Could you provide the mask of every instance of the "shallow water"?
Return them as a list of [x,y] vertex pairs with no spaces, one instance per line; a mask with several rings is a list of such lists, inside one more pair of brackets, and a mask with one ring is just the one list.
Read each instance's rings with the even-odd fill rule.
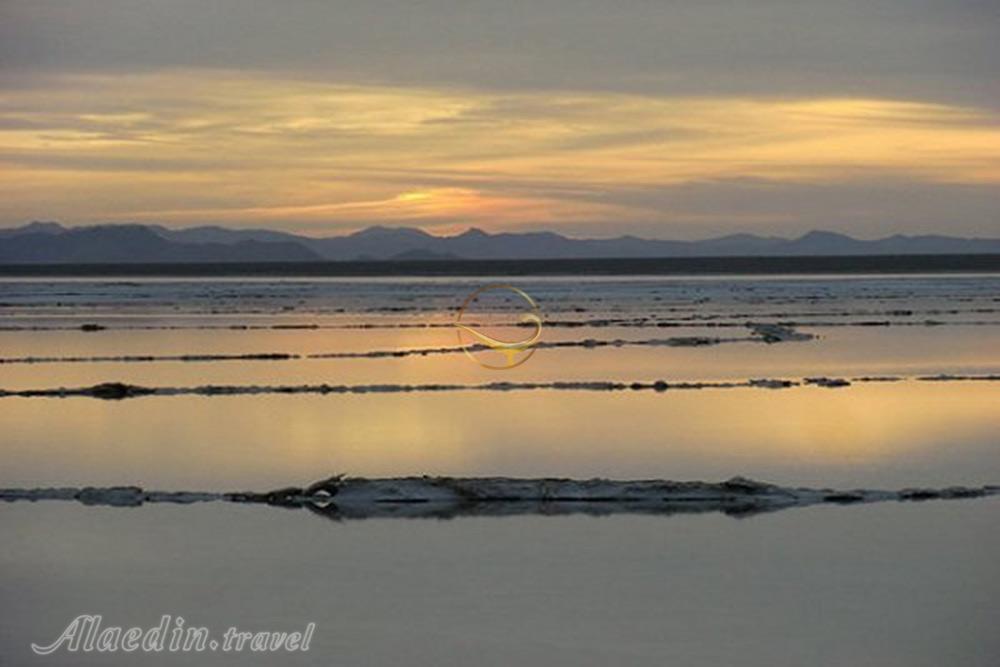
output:
[[[0,360],[0,390],[78,387],[116,380],[146,386],[462,383],[570,380],[695,381],[893,375],[903,380],[846,386],[603,392],[531,390],[345,394],[144,397],[115,402],[90,398],[0,398],[0,487],[134,484],[158,489],[263,490],[344,473],[361,476],[429,474],[694,479],[719,480],[741,475],[786,485],[883,488],[1000,484],[1000,381],[927,382],[921,375],[1000,375],[1000,278],[983,276],[737,279],[519,280],[543,306],[545,341],[638,340],[685,336],[749,338],[748,322],[789,322],[814,340],[769,344],[748,340],[701,347],[642,346],[542,349],[513,371],[489,372],[459,353],[398,358],[310,359],[310,354],[455,346],[454,308],[484,280],[154,281],[0,281]],[[976,500],[796,509],[739,520],[718,514],[668,517],[523,517],[499,519],[329,521],[302,511],[219,505],[109,509],[54,502],[0,504],[0,597],[8,601],[0,628],[0,664],[31,664],[30,641],[52,640],[77,613],[102,613],[110,625],[155,625],[161,614],[179,614],[209,628],[291,629],[317,621],[316,644],[295,664],[465,664],[876,665],[996,665],[1000,546],[995,528],[1000,500]],[[304,357],[279,361],[19,363],[24,357],[276,353]],[[254,656],[239,657],[162,655],[163,664],[245,664]],[[132,664],[123,656],[61,655],[36,664]]]
[[1000,612],[999,537],[995,528],[1000,499],[800,509],[738,520],[720,514],[670,517],[529,517],[497,519],[328,521],[301,511],[239,506],[87,508],[61,502],[0,506],[6,546],[0,553],[0,596],[9,602],[0,629],[0,653],[14,665],[135,664],[135,656],[61,653],[41,658],[30,654],[29,643],[51,643],[80,612],[101,613],[106,625],[155,626],[162,614],[173,614],[221,635],[229,625],[251,630],[291,630],[318,623],[309,654],[270,655],[176,654],[142,656],[143,664],[548,665],[686,665],[935,667],[946,662],[971,667],[993,667],[1000,652],[995,620]]
[[5,437],[4,486],[137,484],[150,488],[210,490],[263,489],[306,482],[336,473],[366,476],[425,474],[699,479],[720,480],[739,474],[783,484],[883,487],[995,484],[1000,478],[996,433],[1000,425],[995,384],[982,382],[864,384],[841,389],[806,387],[781,390],[744,389],[630,393],[525,392],[338,396],[177,397],[110,402],[87,399],[6,399],[0,421]]
[[[456,346],[453,311],[477,281],[432,279],[356,281],[0,281],[0,357],[290,353],[302,358],[281,361],[0,363],[0,389],[25,389],[88,386],[113,380],[146,386],[477,383],[567,380],[668,381],[742,381],[753,378],[961,375],[1000,374],[1000,277],[745,279],[531,280],[519,282],[541,302],[546,322],[601,322],[610,318],[649,326],[546,326],[543,341],[646,340],[689,335],[743,339],[704,347],[641,346],[538,349],[529,362],[506,372],[489,371],[459,353],[397,358],[315,359],[307,355]],[[0,399],[0,431],[5,434],[0,486],[132,483],[170,488],[257,488],[303,482],[338,472],[364,476],[413,474],[723,478],[740,473],[780,483],[882,486],[992,483],[1000,479],[1000,459],[994,434],[1000,431],[1000,382],[932,382],[906,381],[844,387],[605,393],[540,391],[208,397],[149,397],[117,403],[86,399]],[[793,321],[814,340],[769,344],[752,341],[746,322]],[[844,326],[872,318],[889,326]],[[87,322],[109,328],[94,332],[79,330]],[[291,324],[330,328],[284,329]]]

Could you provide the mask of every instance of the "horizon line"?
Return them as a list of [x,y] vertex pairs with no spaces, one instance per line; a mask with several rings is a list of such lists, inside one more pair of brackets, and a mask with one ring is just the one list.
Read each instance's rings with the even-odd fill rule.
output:
[[942,231],[928,232],[894,232],[877,236],[855,236],[850,233],[821,228],[815,228],[793,235],[785,236],[773,233],[761,233],[745,231],[722,233],[694,238],[658,237],[626,233],[610,236],[584,236],[570,235],[551,228],[490,231],[475,225],[469,225],[462,232],[446,233],[436,233],[418,225],[377,223],[344,232],[316,235],[266,226],[244,226],[214,223],[202,223],[173,226],[158,222],[122,221],[67,223],[56,220],[33,219],[29,221],[10,225],[0,223],[0,232],[21,230],[33,226],[57,226],[66,231],[100,228],[125,227],[159,228],[173,232],[203,229],[218,229],[235,232],[250,232],[275,233],[312,240],[349,237],[376,230],[418,232],[437,239],[457,238],[471,234],[480,234],[491,237],[504,235],[523,236],[535,234],[553,235],[572,241],[604,241],[624,239],[658,242],[695,243],[741,237],[750,237],[761,240],[794,241],[817,235],[826,235],[864,242],[874,242],[897,238],[917,238],[936,237],[972,241],[987,241],[1000,240],[1000,236],[981,236],[951,235]]

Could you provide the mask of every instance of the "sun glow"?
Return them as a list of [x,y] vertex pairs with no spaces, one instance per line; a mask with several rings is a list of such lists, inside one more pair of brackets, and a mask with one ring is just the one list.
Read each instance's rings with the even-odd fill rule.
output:
[[397,196],[397,200],[404,202],[420,202],[429,200],[432,198],[432,194],[427,192],[406,192]]

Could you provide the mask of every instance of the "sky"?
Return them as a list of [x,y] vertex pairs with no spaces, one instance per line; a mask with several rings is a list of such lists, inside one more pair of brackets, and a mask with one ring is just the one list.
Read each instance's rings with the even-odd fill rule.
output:
[[453,0],[214,0],[0,0],[0,227],[46,219],[75,224],[145,222],[180,227],[209,224],[280,229],[313,235],[340,234],[376,224],[415,226],[436,233],[457,233],[472,225],[490,231],[556,230],[570,235],[602,237],[629,234],[660,238],[700,238],[738,232],[791,236],[822,228],[869,238],[897,233],[1000,237],[1000,4],[993,0]]

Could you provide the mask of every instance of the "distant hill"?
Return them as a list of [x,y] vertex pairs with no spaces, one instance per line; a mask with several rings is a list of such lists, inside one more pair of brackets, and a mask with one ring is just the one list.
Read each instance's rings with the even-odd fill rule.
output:
[[0,237],[0,264],[107,263],[148,263],[318,261],[324,259],[300,243],[284,241],[270,242],[253,239],[234,239],[228,242],[196,243],[173,241],[157,233],[153,228],[137,225],[110,225],[72,229],[45,227],[34,224],[15,230],[7,230]]
[[794,239],[739,234],[697,241],[658,240],[627,236],[608,239],[577,239],[550,232],[506,233],[492,234],[473,228],[454,236],[435,236],[415,228],[374,226],[352,234],[321,238],[306,237],[279,231],[229,228],[209,226],[173,230],[159,225],[126,224],[68,228],[53,222],[34,222],[19,228],[0,230],[0,264],[102,263],[283,262],[378,260],[431,261],[493,259],[574,259],[619,258],[839,256],[969,254],[1000,254],[1000,238],[961,238],[937,235],[908,236],[897,235],[875,240],[860,240],[830,231],[814,231]]

